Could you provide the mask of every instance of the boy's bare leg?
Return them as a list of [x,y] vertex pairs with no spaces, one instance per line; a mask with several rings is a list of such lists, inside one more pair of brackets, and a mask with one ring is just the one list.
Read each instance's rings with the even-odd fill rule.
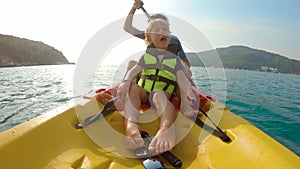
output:
[[155,93],[153,97],[153,101],[156,107],[158,114],[161,114],[160,119],[160,128],[159,130],[149,145],[149,150],[157,153],[161,153],[170,150],[175,146],[175,142],[176,136],[174,123],[176,115],[175,113],[175,109],[171,102],[169,100],[164,91],[160,91]]
[[130,149],[135,149],[144,145],[144,141],[141,136],[140,133],[140,128],[137,123],[137,119],[140,112],[139,113],[141,102],[147,101],[148,97],[147,93],[136,84],[132,84],[130,90],[129,96],[130,97],[125,100],[125,112],[126,116],[125,125],[126,126],[125,131],[126,136],[125,139],[125,143],[127,148]]
[[126,134],[125,140],[125,144],[128,149],[133,150],[137,148],[142,147],[144,144],[144,142],[142,138],[141,139],[140,131],[139,127],[137,123],[130,120],[126,119],[125,123],[126,127],[126,131],[125,136]]

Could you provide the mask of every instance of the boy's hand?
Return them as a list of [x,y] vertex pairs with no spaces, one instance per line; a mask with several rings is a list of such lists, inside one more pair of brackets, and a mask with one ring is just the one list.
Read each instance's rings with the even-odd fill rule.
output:
[[128,84],[129,84],[128,82],[124,82],[120,84],[117,91],[116,96],[117,96],[121,97],[115,102],[115,107],[118,108],[116,109],[120,111],[124,110],[124,106],[127,93],[129,92],[129,88]]
[[122,82],[119,86],[117,92],[117,94],[115,95],[123,97],[127,95],[126,94],[129,92],[129,86],[130,82],[129,84],[126,80],[126,82]]

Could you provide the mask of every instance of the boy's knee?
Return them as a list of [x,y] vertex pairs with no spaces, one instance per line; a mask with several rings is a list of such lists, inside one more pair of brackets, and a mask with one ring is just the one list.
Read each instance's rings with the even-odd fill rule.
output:
[[154,93],[153,97],[156,98],[160,98],[165,97],[165,95],[164,91],[158,91]]
[[141,88],[140,87],[139,85],[135,84],[131,84],[130,91],[130,93],[140,93]]
[[158,92],[154,92],[152,98],[154,104],[156,104],[160,101],[162,101],[162,99],[167,99],[166,95],[165,95],[164,91],[156,91]]

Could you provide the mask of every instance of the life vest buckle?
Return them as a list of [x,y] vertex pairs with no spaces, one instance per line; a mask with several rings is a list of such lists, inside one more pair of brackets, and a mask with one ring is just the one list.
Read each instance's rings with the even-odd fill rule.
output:
[[160,76],[156,76],[155,82],[156,81],[160,81]]

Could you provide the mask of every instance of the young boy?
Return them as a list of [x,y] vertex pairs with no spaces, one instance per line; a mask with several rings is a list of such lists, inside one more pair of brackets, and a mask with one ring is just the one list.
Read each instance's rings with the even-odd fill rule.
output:
[[[197,100],[191,89],[191,85],[184,72],[185,68],[179,57],[167,51],[170,41],[170,30],[167,22],[162,19],[155,19],[150,21],[147,29],[145,33],[145,41],[148,46],[145,54],[133,68],[129,70],[123,82],[119,88],[117,95],[122,96],[126,95],[125,106],[124,108],[126,117],[125,123],[126,127],[125,131],[126,135],[126,144],[129,149],[134,149],[143,146],[144,142],[140,135],[137,117],[138,117],[141,104],[148,102],[153,103],[160,117],[160,128],[153,139],[149,146],[149,150],[157,153],[161,153],[171,149],[175,146],[175,129],[174,125],[175,117],[175,108],[169,100],[177,85],[182,93],[181,98],[185,105],[190,105],[186,102],[192,99]],[[192,114],[197,115],[197,110],[195,110],[190,106],[185,108],[185,112],[188,108]],[[140,72],[141,76],[137,84],[131,82]]]

